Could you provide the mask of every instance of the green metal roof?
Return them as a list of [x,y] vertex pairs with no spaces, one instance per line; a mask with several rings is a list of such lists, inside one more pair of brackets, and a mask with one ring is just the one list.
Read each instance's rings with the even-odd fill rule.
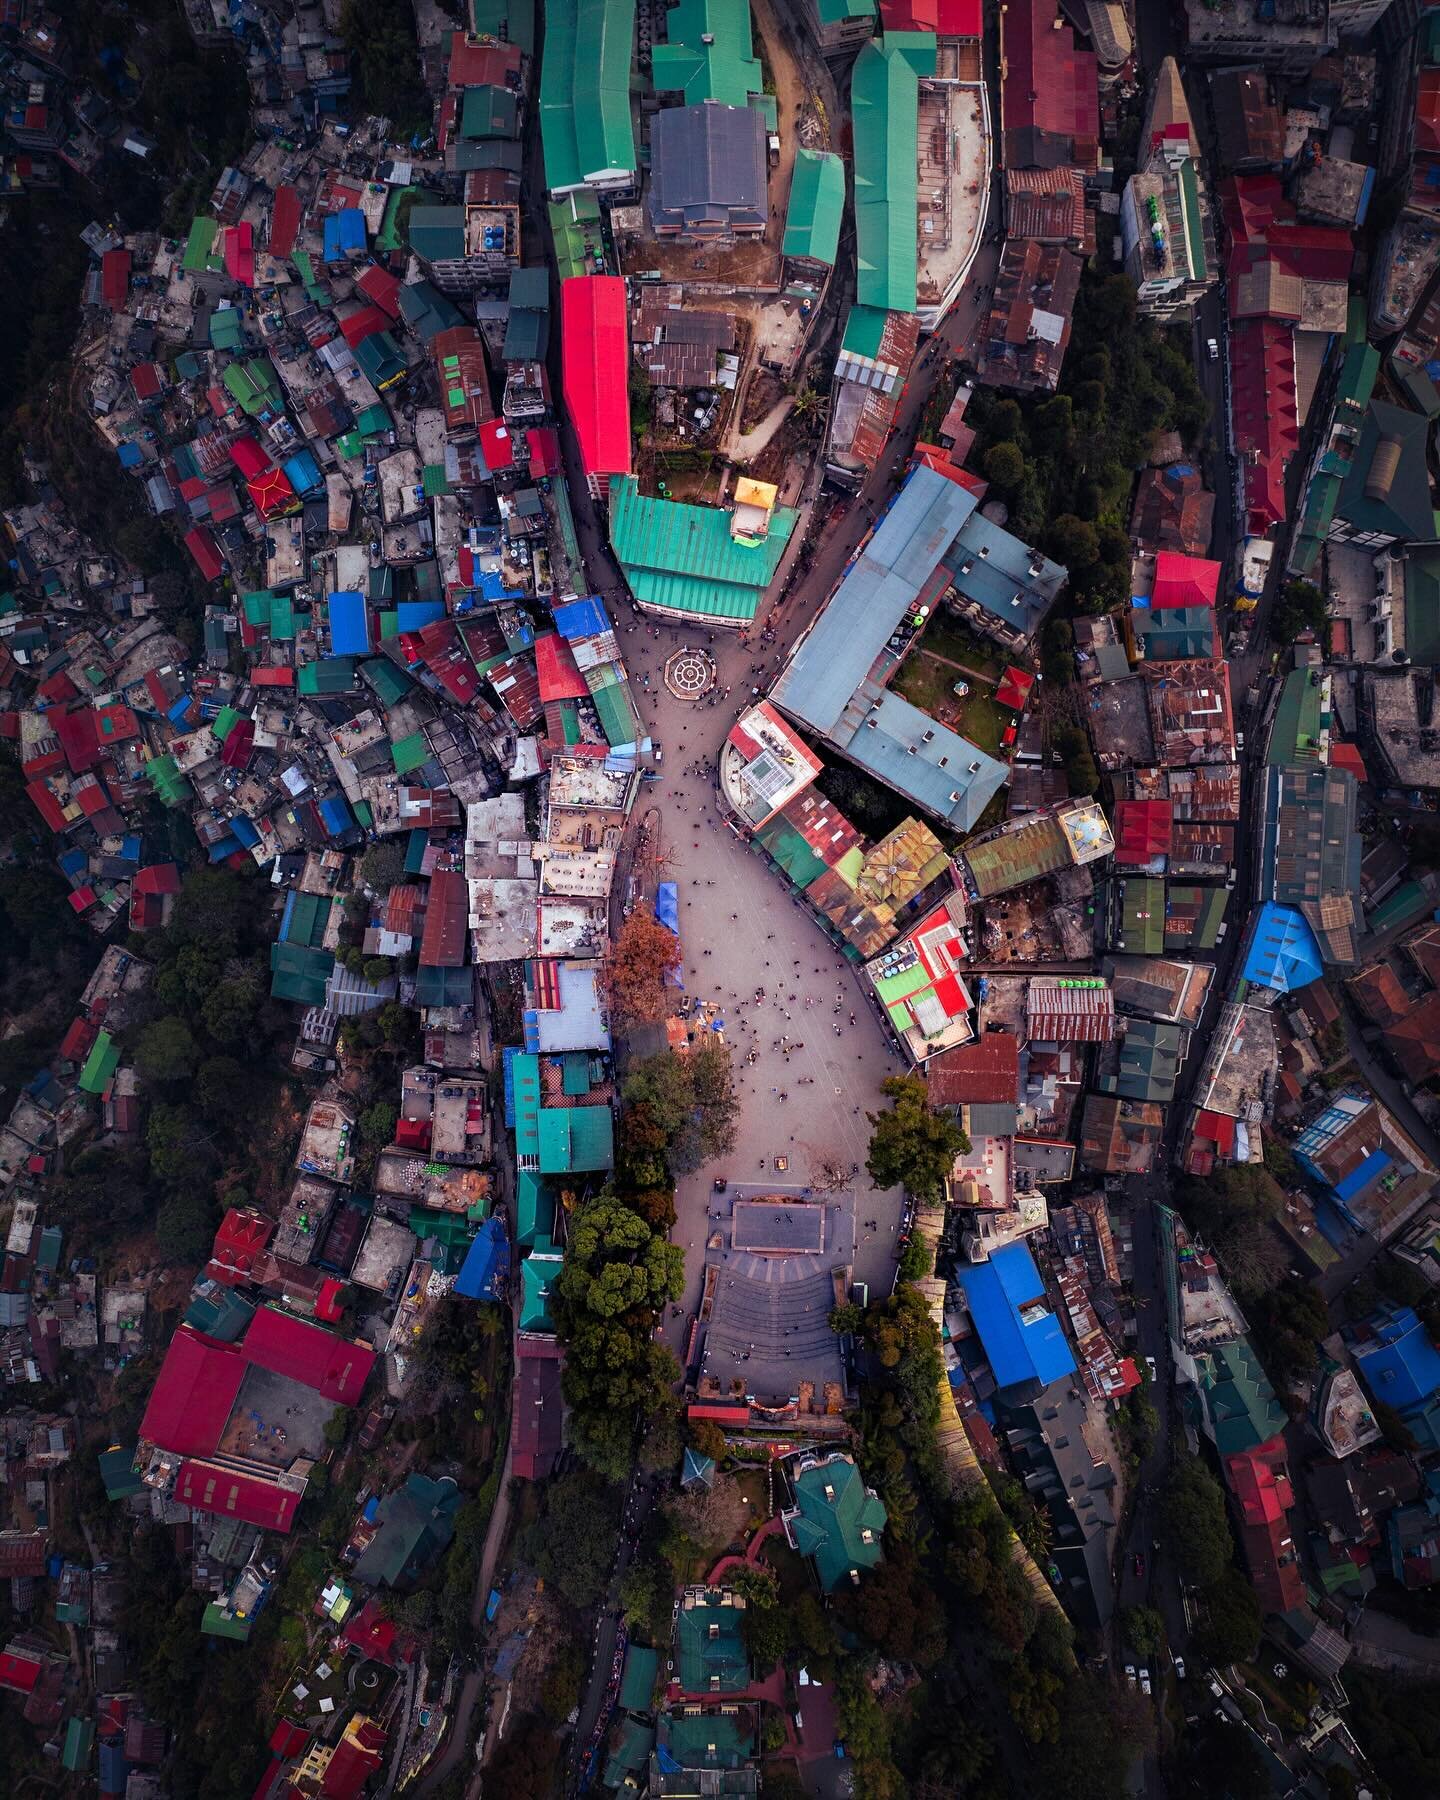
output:
[[1211,1434],[1221,1458],[1255,1448],[1283,1432],[1288,1420],[1248,1339],[1243,1336],[1195,1358]]
[[514,1104],[517,1161],[523,1158],[536,1159],[539,1152],[539,1134],[540,1082],[538,1056],[522,1052],[510,1059],[510,1073]]
[[1420,414],[1372,400],[1343,485],[1337,511],[1355,533],[1381,533],[1403,541],[1429,541],[1436,535],[1426,458],[1428,423]]
[[464,209],[457,205],[416,205],[408,217],[408,236],[411,249],[424,260],[434,261],[458,258],[464,256],[465,238]]
[[535,0],[470,0],[471,28],[476,35],[498,37],[517,45],[528,55],[533,54],[535,42]]
[[217,221],[208,216],[197,216],[192,222],[182,259],[182,268],[188,272],[199,272],[208,267],[218,227]]
[[854,175],[858,303],[909,314],[916,310],[916,273],[918,254],[917,199],[918,74],[907,48],[891,33],[885,39],[868,41],[857,56],[852,77],[853,167]]
[[1119,881],[1121,925],[1117,947],[1131,954],[1156,955],[1163,949],[1164,919],[1164,883],[1156,877],[1126,877]]
[[241,362],[228,364],[222,378],[225,387],[247,415],[252,416],[280,406],[280,390],[278,380],[268,357],[260,356]]
[[597,672],[591,670],[586,677],[606,741],[614,749],[637,743],[640,735],[639,723],[624,686],[616,679],[596,679]]
[[591,180],[635,171],[637,162],[630,92],[635,26],[635,0],[549,0],[546,10],[539,107],[546,186],[552,192],[578,187]]
[[1142,1019],[1132,1019],[1118,1047],[1116,1070],[1097,1076],[1094,1084],[1101,1092],[1129,1099],[1167,1103],[1174,1098],[1185,1034],[1178,1026]]
[[749,0],[680,0],[665,18],[666,43],[655,45],[652,54],[652,82],[657,92],[682,91],[687,106],[711,100],[743,107],[750,96],[763,92],[762,68],[753,51]]
[[254,1615],[243,1616],[227,1613],[219,1603],[210,1600],[203,1611],[200,1629],[203,1635],[216,1637],[238,1642],[248,1642],[254,1623]]
[[1211,656],[1215,635],[1215,616],[1212,608],[1200,607],[1135,608],[1132,612],[1133,628],[1144,660],[1186,660]]
[[633,593],[640,601],[700,616],[745,620],[754,618],[761,596],[773,577],[798,516],[793,508],[775,508],[767,538],[758,544],[739,543],[731,536],[728,510],[641,496],[633,475],[611,480],[609,501],[611,543]]
[[855,1571],[872,1569],[882,1558],[882,1537],[887,1521],[886,1507],[876,1494],[867,1489],[855,1463],[847,1456],[838,1456],[801,1470],[794,1481],[795,1499],[800,1518],[790,1521],[790,1531],[799,1550],[813,1559],[821,1586],[828,1594],[847,1582]]
[[1197,170],[1193,161],[1188,158],[1180,164],[1179,185],[1189,261],[1192,278],[1204,282],[1208,277]]
[[233,353],[242,347],[244,340],[242,313],[236,307],[216,308],[209,317],[209,338],[212,348]]
[[536,1171],[523,1169],[517,1171],[515,1197],[515,1235],[517,1244],[523,1247],[533,1246],[539,1238],[552,1235],[555,1217],[555,1198],[547,1183]]
[[797,888],[803,889],[825,871],[826,865],[798,830],[778,813],[755,833],[757,839]]
[[120,1061],[120,1047],[103,1028],[98,1034],[78,1078],[78,1086],[82,1091],[94,1095],[102,1094],[113,1078]]
[[465,89],[461,110],[460,134],[467,139],[513,138],[518,137],[518,97],[513,90],[491,84]]
[[818,15],[822,24],[838,24],[854,19],[867,18],[874,19],[876,15],[875,0],[816,0]]
[[189,779],[180,772],[172,754],[168,752],[150,759],[144,766],[144,772],[151,782],[154,791],[163,806],[170,808],[180,805],[189,797],[192,791]]
[[[1230,891],[1222,887],[1170,884],[1167,888],[1167,914],[1164,943],[1166,948],[1214,949],[1218,941],[1219,929],[1225,914]],[[1180,917],[1193,917],[1193,924],[1183,929],[1172,923],[1170,914],[1178,907]]]
[[386,657],[376,657],[367,660],[360,665],[360,672],[374,690],[382,705],[388,709],[402,701],[413,685],[409,677]]
[[702,1593],[687,1593],[678,1610],[676,1620],[676,1651],[681,1689],[688,1694],[740,1692],[749,1685],[750,1672],[743,1634],[744,1607],[735,1605],[728,1590],[710,1589]]
[[1412,550],[1405,563],[1405,648],[1413,663],[1422,667],[1440,665],[1440,548],[1418,547]]
[[328,896],[297,892],[289,909],[284,942],[309,947],[322,947],[333,904],[332,899]]
[[651,1708],[658,1671],[659,1655],[657,1650],[632,1643],[627,1648],[619,1694],[619,1705],[624,1711],[647,1712]]
[[1287,675],[1277,706],[1265,760],[1269,767],[1282,767],[1304,762],[1317,763],[1320,759],[1322,731],[1329,725],[1329,715],[1323,710],[1324,695],[1318,671],[1297,668]]
[[323,1005],[326,998],[327,983],[335,962],[333,954],[327,951],[299,944],[275,942],[271,944],[270,963],[272,972],[271,997],[309,1006]]
[[559,277],[562,281],[575,276],[606,272],[606,256],[598,203],[594,195],[579,189],[561,200],[549,203],[548,212]]
[[843,161],[832,153],[801,148],[796,154],[782,248],[785,256],[807,258],[833,267],[836,256],[845,203],[845,177]]
[[128,1449],[116,1446],[99,1454],[97,1460],[107,1500],[125,1499],[144,1490],[144,1484],[134,1467],[135,1446]]
[[332,694],[351,691],[355,683],[356,658],[349,656],[330,656],[300,666],[297,681],[298,692],[304,695]]
[[539,1168],[543,1174],[606,1171],[613,1167],[613,1114],[608,1104],[576,1107],[541,1107],[538,1117]]
[[455,1515],[462,1497],[457,1484],[451,1479],[437,1480],[412,1471],[402,1487],[381,1497],[377,1508],[379,1527],[355,1564],[356,1578],[371,1585],[397,1586],[402,1580],[415,1577],[436,1560],[455,1535]]
[[563,1260],[547,1239],[541,1239],[521,1265],[522,1298],[518,1328],[527,1331],[553,1332],[554,1327],[549,1308],[551,1285],[563,1268]]
[[429,758],[428,746],[422,732],[417,731],[392,744],[392,757],[397,774],[402,776],[412,773],[423,765]]

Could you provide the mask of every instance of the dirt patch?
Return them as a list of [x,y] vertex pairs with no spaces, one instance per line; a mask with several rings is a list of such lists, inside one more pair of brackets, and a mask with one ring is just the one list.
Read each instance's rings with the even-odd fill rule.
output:
[[785,395],[786,391],[784,384],[774,375],[762,367],[757,369],[749,383],[739,424],[741,433],[747,432],[760,422]]

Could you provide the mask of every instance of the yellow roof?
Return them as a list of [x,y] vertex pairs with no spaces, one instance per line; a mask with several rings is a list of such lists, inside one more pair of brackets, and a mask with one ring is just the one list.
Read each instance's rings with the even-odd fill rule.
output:
[[778,485],[759,481],[743,476],[737,479],[734,497],[737,506],[750,505],[762,508],[767,512],[774,508],[778,499]]

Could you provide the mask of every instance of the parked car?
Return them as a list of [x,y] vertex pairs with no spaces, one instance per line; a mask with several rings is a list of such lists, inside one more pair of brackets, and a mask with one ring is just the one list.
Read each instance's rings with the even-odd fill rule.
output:
[[1143,1552],[1138,1551],[1134,1554],[1133,1563],[1133,1568],[1134,1574],[1138,1577],[1143,1577],[1145,1570],[1145,1558]]
[[1139,1672],[1139,1682],[1142,1693],[1147,1697],[1151,1695],[1152,1686],[1149,1668],[1141,1668]]
[[1132,1688],[1136,1686],[1137,1682],[1136,1670],[1134,1665],[1128,1664],[1125,1667],[1125,1676],[1128,1683]]
[[1206,348],[1208,361],[1214,362],[1219,360],[1219,348],[1218,341],[1212,337],[1207,340]]
[[1183,1657],[1177,1654],[1172,1654],[1172,1660],[1177,1679],[1184,1680],[1186,1676],[1185,1666]]
[[1158,1381],[1158,1374],[1156,1361],[1153,1355],[1147,1354],[1144,1359],[1147,1367],[1150,1379],[1152,1384]]

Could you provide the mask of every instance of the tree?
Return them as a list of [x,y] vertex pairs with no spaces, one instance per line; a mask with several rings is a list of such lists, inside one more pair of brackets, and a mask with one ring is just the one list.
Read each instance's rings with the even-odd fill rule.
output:
[[209,1058],[200,1065],[195,1084],[195,1092],[200,1111],[206,1120],[231,1124],[247,1116],[253,1105],[253,1086],[250,1070],[235,1057],[224,1055]]
[[673,1176],[691,1172],[703,1162],[723,1155],[733,1148],[738,1104],[733,1088],[729,1049],[721,1044],[709,1044],[685,1054],[665,1050],[639,1064],[623,1085],[623,1131],[629,1151],[654,1141],[646,1136],[647,1130],[656,1134],[668,1169]]
[[512,1723],[485,1766],[487,1791],[505,1795],[508,1800],[549,1800],[556,1782],[560,1758],[560,1744],[551,1727],[538,1714],[529,1714]]
[[325,1422],[322,1431],[325,1444],[337,1448],[344,1444],[348,1435],[351,1421],[351,1408],[344,1406],[337,1406]]
[[1071,514],[1065,514],[1053,520],[1047,535],[1047,544],[1050,554],[1067,568],[1072,578],[1099,562],[1100,550],[1095,526]]
[[398,1110],[393,1103],[381,1101],[372,1104],[359,1115],[358,1123],[361,1137],[365,1143],[388,1144],[393,1140],[398,1118]]
[[1230,1567],[1205,1595],[1205,1618],[1195,1637],[1204,1654],[1220,1665],[1253,1659],[1260,1640],[1262,1617],[1260,1604],[1250,1583],[1237,1569]]
[[723,1461],[727,1453],[727,1444],[720,1427],[711,1420],[692,1421],[688,1426],[688,1433],[691,1445],[700,1454],[708,1457],[717,1464]]
[[146,1130],[146,1142],[152,1174],[166,1184],[191,1186],[203,1168],[215,1162],[212,1137],[204,1130],[197,1113],[188,1106],[159,1102],[151,1108]]
[[1159,1656],[1163,1645],[1165,1632],[1163,1618],[1157,1610],[1149,1607],[1126,1608],[1121,1617],[1121,1631],[1130,1648],[1143,1657]]
[[1326,619],[1324,598],[1319,588],[1307,581],[1293,580],[1284,584],[1274,604],[1270,621],[1271,634],[1281,643],[1292,643],[1307,630],[1319,635],[1323,632]]
[[935,1274],[935,1253],[933,1247],[921,1232],[915,1231],[901,1252],[898,1267],[898,1277],[903,1282],[916,1282]]
[[218,1043],[237,1044],[248,1038],[252,1031],[260,1000],[259,984],[253,966],[246,969],[243,975],[219,982],[206,997],[202,1011],[203,1026]]
[[1054,745],[1066,766],[1067,782],[1071,795],[1092,796],[1099,791],[1100,779],[1087,736],[1083,729],[1074,725],[1065,725],[1055,732]]
[[359,872],[364,885],[381,894],[403,879],[405,855],[401,839],[397,837],[376,841],[367,848],[360,861]]
[[213,1210],[201,1192],[183,1190],[163,1198],[156,1215],[156,1241],[162,1255],[170,1263],[198,1263],[209,1250],[214,1229]]
[[140,1038],[136,1051],[136,1066],[145,1079],[156,1082],[174,1082],[184,1079],[194,1072],[198,1056],[197,1046],[189,1028],[180,1017],[167,1016],[156,1020],[146,1027]]
[[1211,1795],[1224,1794],[1235,1800],[1267,1800],[1273,1791],[1264,1758],[1250,1732],[1206,1711],[1201,1717],[1171,1775],[1179,1780],[1182,1791],[1196,1800],[1211,1800]]
[[832,1604],[841,1625],[856,1632],[887,1657],[912,1663],[923,1670],[939,1662],[946,1648],[945,1620],[941,1604],[912,1546],[900,1546],[862,1577],[858,1586],[837,1593]]
[[681,968],[682,958],[679,941],[675,934],[644,910],[636,910],[625,920],[613,943],[608,974],[612,1002],[619,1017],[631,1023],[655,1023],[665,1017],[669,1005],[665,982]]
[[882,1091],[891,1102],[888,1112],[867,1115],[872,1131],[866,1167],[874,1186],[882,1189],[900,1185],[919,1202],[932,1202],[940,1198],[957,1156],[971,1147],[965,1133],[948,1115],[936,1112],[928,1105],[928,1089],[922,1077],[893,1075],[882,1082]]
[[1184,1456],[1173,1467],[1162,1496],[1162,1512],[1166,1535],[1188,1580],[1205,1589],[1216,1587],[1232,1566],[1234,1548],[1222,1492],[1213,1477],[1197,1459]]
[[1002,442],[994,445],[985,453],[982,463],[982,467],[987,480],[1000,489],[1008,492],[1018,488],[1025,476],[1025,459],[1018,445],[1011,442]]
[[545,1488],[540,1518],[526,1530],[525,1553],[548,1583],[555,1585],[565,1600],[580,1610],[592,1606],[604,1591],[614,1553],[614,1532],[619,1516],[619,1491],[589,1471],[577,1471],[556,1476]]

